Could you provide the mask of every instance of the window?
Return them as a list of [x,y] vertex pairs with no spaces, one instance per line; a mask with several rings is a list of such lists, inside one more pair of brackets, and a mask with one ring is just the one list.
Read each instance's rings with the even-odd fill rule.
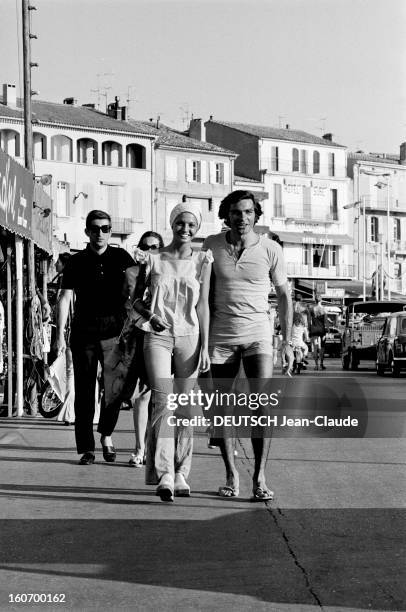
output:
[[379,217],[373,216],[371,217],[370,218],[370,241],[373,242],[378,242],[379,240],[379,222],[378,218]]
[[302,259],[303,265],[309,265],[310,261],[310,245],[305,244],[304,246],[303,244],[302,255]]
[[102,183],[101,188],[102,202],[103,206],[101,208],[107,211],[110,216],[115,219],[120,218],[120,210],[122,206],[123,196],[123,185],[117,185]]
[[319,174],[320,172],[320,154],[318,151],[314,151],[313,154],[313,174]]
[[324,245],[316,244],[313,248],[313,267],[324,267],[324,268],[328,267],[328,251]]
[[131,168],[146,169],[146,149],[142,145],[136,144],[129,144],[126,148],[126,167]]
[[282,217],[283,215],[282,202],[282,185],[280,184],[274,184],[273,186],[274,198],[274,216],[277,217]]
[[331,176],[335,176],[335,154],[333,153],[329,153],[328,156],[328,175]]
[[199,161],[192,161],[192,181],[195,182],[201,182],[201,162]]
[[298,149],[294,148],[292,150],[292,172],[298,172],[299,170],[299,153]]
[[301,150],[300,153],[300,172],[303,173],[307,173],[307,151],[305,150]]
[[56,212],[57,216],[62,217],[69,217],[69,185],[64,182],[57,182],[56,191]]
[[271,170],[274,171],[279,171],[279,149],[276,145],[271,148]]
[[116,142],[112,141],[107,141],[102,144],[102,164],[106,166],[118,167],[122,167],[122,148],[120,144]]
[[222,163],[216,163],[215,166],[215,182],[218,184],[224,184],[224,164]]
[[330,265],[332,266],[336,266],[337,264],[337,248],[335,245],[331,245],[333,246],[330,246]]
[[165,163],[166,180],[171,181],[177,181],[178,176],[177,159],[174,157],[167,157],[166,156]]
[[68,137],[61,135],[58,135],[51,137],[51,160],[57,161],[72,162],[73,158],[72,153],[72,140]]
[[20,137],[19,133],[13,130],[2,130],[0,133],[0,148],[13,157],[20,157]]
[[33,139],[34,159],[47,159],[47,141],[46,137],[42,134],[38,133],[33,133]]
[[78,163],[89,164],[89,165],[98,164],[98,146],[97,142],[91,139],[82,138],[77,141],[77,159]]
[[394,218],[393,221],[393,239],[396,241],[400,241],[401,239],[401,222],[399,218]]
[[330,192],[330,211],[331,219],[334,220],[338,220],[338,194],[337,189],[331,189]]

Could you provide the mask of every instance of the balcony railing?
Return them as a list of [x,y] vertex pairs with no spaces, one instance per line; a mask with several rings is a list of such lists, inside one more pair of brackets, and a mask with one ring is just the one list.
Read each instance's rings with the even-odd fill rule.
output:
[[132,219],[128,218],[122,218],[112,217],[112,234],[128,235],[133,233],[133,223]]
[[[388,202],[386,198],[381,195],[378,199],[371,196],[362,196],[362,201],[361,208],[365,203],[365,207],[368,211],[370,209],[374,210],[387,211]],[[389,209],[393,214],[400,213],[406,213],[406,202],[401,201],[391,196],[389,199]]]
[[314,209],[309,208],[306,212],[303,206],[279,205],[274,207],[274,217],[277,218],[290,219],[301,223],[305,222],[312,223],[329,223],[338,222],[338,212],[334,213],[333,212],[321,213]]
[[349,279],[354,277],[354,266],[352,265],[343,264],[335,266],[319,267],[296,263],[287,263],[287,275],[291,277],[296,277],[325,278],[345,278]]

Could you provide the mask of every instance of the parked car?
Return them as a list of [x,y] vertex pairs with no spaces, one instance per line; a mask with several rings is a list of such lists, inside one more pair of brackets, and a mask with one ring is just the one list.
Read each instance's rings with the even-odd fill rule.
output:
[[348,307],[346,314],[346,322],[344,331],[342,337],[342,366],[345,371],[349,369],[356,370],[362,360],[370,360],[376,363],[377,357],[377,344],[378,340],[382,335],[382,331],[387,317],[392,313],[401,311],[406,306],[406,302],[384,301],[367,301],[363,302],[355,302]]
[[406,368],[406,312],[394,313],[387,317],[382,334],[377,343],[377,348],[376,371],[378,375],[383,375],[386,370],[390,370],[394,377],[399,376],[401,370]]
[[341,353],[342,335],[338,328],[333,326],[330,326],[327,331],[326,335],[325,344],[325,353],[332,357],[340,357]]

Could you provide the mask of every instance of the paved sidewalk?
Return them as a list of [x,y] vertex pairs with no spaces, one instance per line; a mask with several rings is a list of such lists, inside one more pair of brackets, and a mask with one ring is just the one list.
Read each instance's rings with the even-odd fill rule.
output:
[[[278,439],[273,441],[269,466],[269,482],[277,493],[273,503],[250,504],[252,464],[251,450],[245,440],[239,448],[240,498],[225,500],[214,494],[225,479],[218,451],[208,449],[203,431],[196,432],[194,460],[191,477],[192,497],[164,505],[143,482],[144,470],[127,466],[133,442],[131,413],[122,411],[114,441],[119,453],[117,463],[105,464],[99,451],[94,466],[77,466],[73,429],[46,419],[0,419],[0,514],[0,610],[26,609],[47,610],[71,609],[76,610],[233,610],[284,611],[400,610],[405,607],[404,574],[404,494],[400,487],[404,472],[404,441],[356,440],[320,440]],[[66,594],[66,603],[10,604],[9,593]]]

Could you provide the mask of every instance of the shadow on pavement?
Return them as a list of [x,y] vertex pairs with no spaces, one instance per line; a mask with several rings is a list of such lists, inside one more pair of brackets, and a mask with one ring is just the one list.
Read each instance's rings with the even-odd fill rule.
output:
[[[170,520],[171,506],[167,507],[167,519],[153,520],[3,520],[0,524],[0,569],[44,576],[44,584],[54,576],[83,577],[136,584],[251,596],[265,602],[330,606],[399,611],[406,582],[404,556],[405,512],[397,509],[339,510],[292,510],[281,512],[261,505],[259,509],[232,512],[211,520]],[[25,580],[21,576],[21,590]]]

